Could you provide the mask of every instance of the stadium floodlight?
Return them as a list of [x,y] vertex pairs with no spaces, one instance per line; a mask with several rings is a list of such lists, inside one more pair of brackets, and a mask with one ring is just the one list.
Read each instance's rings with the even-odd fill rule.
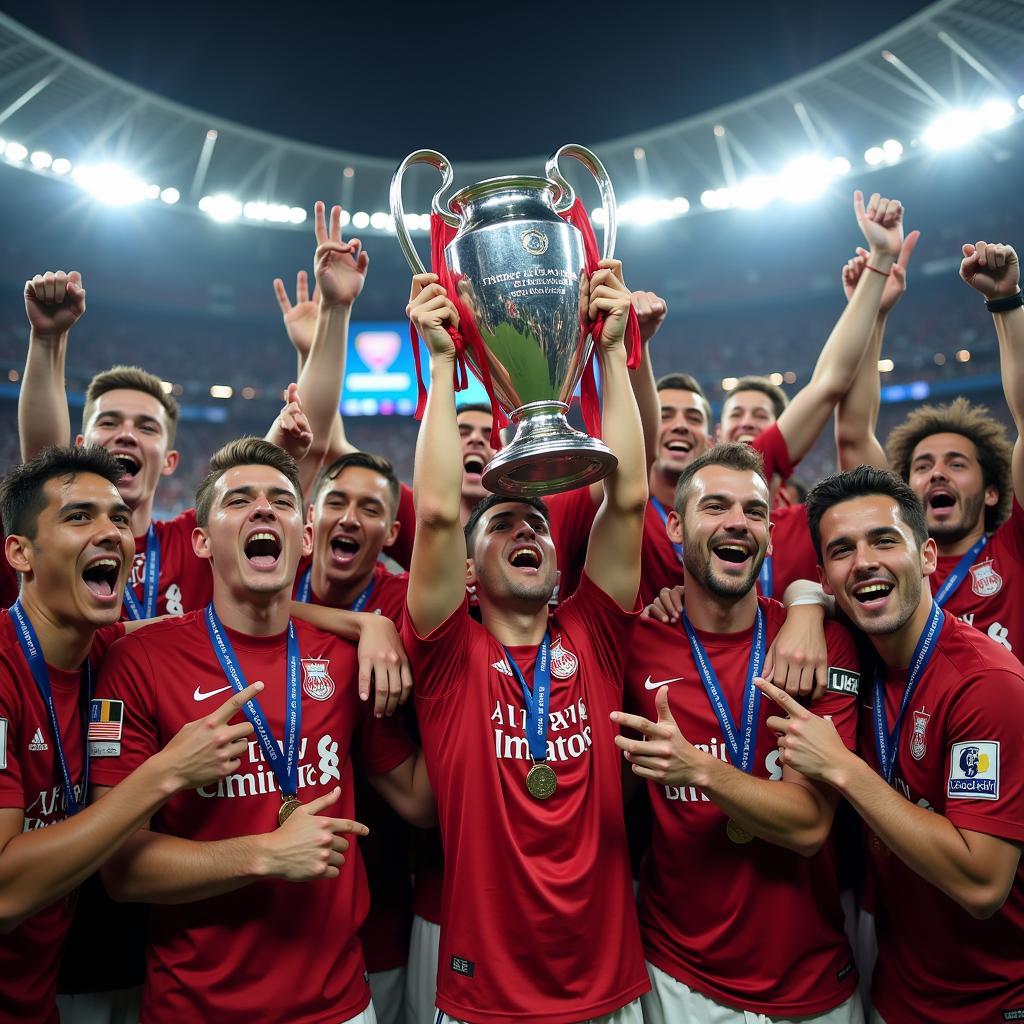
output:
[[360,230],[366,228],[370,222],[370,215],[363,211],[360,211],[353,214],[351,223],[355,228]]
[[244,204],[242,213],[246,219],[258,221],[262,221],[267,219],[267,204],[257,201],[249,201]]
[[851,163],[846,157],[840,156],[834,156],[830,162],[830,169],[834,177],[842,177],[850,173],[851,167]]
[[382,211],[375,211],[370,217],[370,226],[377,230],[387,230],[390,218],[388,214]]
[[198,205],[200,210],[216,221],[224,223],[236,220],[242,214],[243,206],[238,200],[226,193],[221,193],[214,195],[209,195],[201,198]]
[[956,352],[956,360],[961,363],[966,363],[970,361],[971,355],[970,351],[966,349],[961,349]]
[[351,215],[349,211],[342,209],[340,213],[339,224],[343,227],[347,226],[351,220]]
[[690,208],[689,200],[686,197],[678,196],[671,200],[672,209],[675,216],[680,216],[686,214]]
[[791,202],[805,202],[813,200],[825,192],[836,175],[835,171],[830,161],[816,154],[808,154],[794,159],[786,164],[778,176],[778,191],[783,198]]
[[604,208],[593,208],[590,215],[592,223],[600,225],[604,225],[606,220]]
[[984,103],[977,112],[986,131],[996,131],[1006,128],[1013,120],[1015,116],[1013,104],[1003,99],[993,99]]
[[158,200],[161,190],[159,184],[147,184],[145,187],[145,198],[148,200]]
[[4,154],[9,161],[17,163],[23,162],[28,157],[28,151],[26,147],[20,143],[12,141],[8,141],[4,150]]
[[293,224],[300,224],[306,221],[307,215],[307,210],[303,207],[292,207],[289,211],[289,221]]
[[173,187],[169,187],[162,190],[160,194],[160,198],[166,205],[172,205],[178,202],[180,198],[180,191]]
[[50,168],[53,173],[59,175],[65,175],[71,171],[72,165],[68,159],[64,158],[56,158],[52,163]]
[[735,189],[733,198],[737,206],[747,209],[759,209],[776,197],[778,189],[776,181],[769,177],[762,175],[756,175],[741,182]]
[[146,196],[147,185],[130,171],[116,164],[102,164],[78,166],[72,176],[77,185],[104,204],[116,206],[131,205],[142,201]]
[[889,358],[884,358],[879,360],[878,361],[878,371],[881,373],[887,373],[893,371],[894,367],[894,361]]
[[721,382],[722,391],[731,391],[738,385],[738,377],[724,377]]
[[941,150],[952,149],[968,144],[984,129],[980,119],[965,109],[956,109],[943,114],[929,125],[922,134],[922,140],[930,149]]
[[618,208],[618,218],[623,223],[632,223],[642,226],[647,226],[663,220],[661,202],[653,197],[641,196],[626,202]]
[[229,385],[215,385],[210,386],[209,393],[212,398],[221,399],[230,399],[233,394],[233,387]]
[[900,158],[905,150],[902,144],[899,140],[890,138],[884,141],[881,148],[883,155],[887,163],[896,163]]
[[784,375],[780,372],[776,371],[769,375],[769,379],[770,383],[776,386],[781,386],[784,381]]
[[732,190],[723,186],[722,188],[705,190],[700,197],[702,205],[711,210],[720,210],[727,209],[733,204]]
[[1022,109],[1024,109],[1024,93],[1018,97],[1018,102],[1017,100],[1018,106]]
[[45,151],[37,150],[31,154],[30,161],[35,168],[42,170],[50,168],[53,162],[52,155]]
[[864,154],[865,162],[870,166],[876,166],[882,163],[885,158],[883,149],[879,146],[872,146],[867,149]]

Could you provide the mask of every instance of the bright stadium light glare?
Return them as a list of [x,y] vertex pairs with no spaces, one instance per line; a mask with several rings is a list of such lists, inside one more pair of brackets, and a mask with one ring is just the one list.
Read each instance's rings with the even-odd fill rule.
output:
[[38,169],[45,169],[50,168],[53,162],[52,155],[45,151],[39,150],[32,153],[30,159],[32,165]]
[[148,184],[145,188],[145,198],[149,200],[158,200],[160,193],[160,186],[157,184]]
[[[351,220],[351,215],[348,210],[342,209],[340,215],[339,224],[343,227],[348,225]],[[428,224],[429,222],[429,214],[428,216]]]
[[836,156],[831,159],[830,164],[830,168],[834,177],[842,177],[848,174],[851,169],[851,163],[846,157],[840,156]]
[[895,139],[887,139],[882,145],[882,152],[885,159],[888,163],[894,163],[898,161],[904,152],[904,148],[901,142]]
[[262,221],[267,219],[267,204],[259,201],[249,201],[244,204],[243,209],[243,215],[246,219],[258,221]]
[[885,158],[884,152],[882,148],[878,146],[872,146],[865,151],[864,156],[865,162],[870,166],[876,166],[882,163]]
[[228,194],[222,193],[202,197],[199,202],[199,209],[218,222],[224,223],[236,220],[242,213],[242,204],[236,199]]
[[292,207],[289,212],[289,219],[292,224],[301,224],[307,219],[307,212],[305,208],[301,207]]
[[734,191],[734,197],[735,205],[747,209],[759,209],[775,198],[777,191],[777,183],[772,179],[763,175],[756,175],[741,182]]
[[357,211],[352,217],[352,225],[357,229],[364,229],[370,224],[370,216],[364,211]]
[[883,358],[878,361],[878,371],[881,373],[887,373],[893,371],[894,367],[894,361],[889,358]]
[[738,385],[738,377],[724,377],[721,382],[722,391],[731,391]]
[[25,146],[17,142],[9,141],[6,145],[4,153],[8,160],[18,163],[23,162],[28,155],[28,151]]
[[64,158],[57,158],[52,163],[51,168],[52,172],[58,175],[65,175],[71,171],[72,165],[68,159]]
[[928,126],[922,134],[922,139],[929,148],[937,150],[945,150],[959,147],[968,144],[979,134],[983,127],[979,119],[969,111],[960,109],[951,111],[939,117]]
[[166,205],[172,205],[178,202],[180,198],[180,191],[173,187],[169,187],[162,190],[160,194],[160,198]]
[[591,220],[593,224],[604,225],[605,221],[605,212],[603,207],[599,207],[591,210]]
[[229,385],[219,385],[215,384],[210,387],[209,391],[211,398],[222,399],[230,399],[233,394],[233,387]]
[[690,208],[690,203],[688,199],[681,196],[677,196],[672,199],[671,204],[674,215],[678,216],[686,214]]
[[1024,93],[1018,97],[1017,103],[1019,108],[1024,109]]
[[72,176],[77,185],[104,204],[116,206],[131,205],[142,201],[146,196],[146,184],[128,170],[115,164],[103,164],[99,165],[77,167]]
[[705,190],[700,197],[702,205],[711,210],[718,210],[727,209],[731,206],[733,201],[732,192],[729,188],[723,187],[722,188]]
[[287,205],[275,203],[266,204],[265,219],[270,222],[275,223],[287,223],[291,222],[291,208]]
[[781,386],[784,381],[784,375],[780,372],[774,372],[769,375],[769,382],[776,386]]
[[1005,128],[1013,121],[1015,114],[1013,104],[1003,99],[992,99],[983,104],[978,112],[984,128],[989,131],[997,131]]
[[648,226],[662,219],[659,201],[651,197],[643,196],[624,203],[618,210],[619,219],[624,223],[632,223],[642,226]]
[[778,177],[780,196],[791,202],[807,202],[819,197],[828,187],[834,176],[830,163],[819,155],[810,154],[796,158],[785,165]]
[[387,230],[389,215],[381,211],[375,211],[370,218],[370,226],[377,230]]

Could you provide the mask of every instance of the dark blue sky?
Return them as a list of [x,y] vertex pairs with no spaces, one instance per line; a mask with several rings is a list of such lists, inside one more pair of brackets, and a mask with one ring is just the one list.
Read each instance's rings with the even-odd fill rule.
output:
[[804,0],[716,3],[628,1],[614,5],[573,2],[538,4],[395,4],[368,2],[261,4],[177,3],[159,4],[83,3],[72,0],[5,0],[4,13],[109,71],[176,100],[270,131],[330,146],[393,157],[421,144],[439,148],[454,158],[484,158],[550,151],[568,135],[593,143],[665,123],[764,88],[848,50],[926,6],[919,2],[865,0],[853,7]]

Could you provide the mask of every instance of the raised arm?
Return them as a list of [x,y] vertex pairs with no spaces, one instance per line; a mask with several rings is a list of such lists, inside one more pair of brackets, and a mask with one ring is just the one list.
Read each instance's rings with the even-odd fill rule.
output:
[[602,438],[618,458],[617,467],[603,481],[604,496],[595,518],[587,550],[585,570],[594,583],[622,607],[631,608],[636,600],[640,579],[640,548],[648,493],[647,464],[644,455],[644,437],[637,405],[630,382],[624,341],[631,297],[622,280],[620,262],[604,259],[591,277],[589,315],[592,320],[602,313],[605,319],[601,337],[597,341],[602,387]]
[[856,191],[854,197],[857,219],[869,247],[868,273],[863,274],[851,298],[832,331],[818,359],[810,382],[797,394],[778,420],[778,427],[784,438],[792,461],[797,463],[813,446],[840,399],[851,386],[868,350],[885,284],[903,244],[902,207],[898,201],[885,199],[873,194],[865,210],[862,192]]
[[414,276],[407,314],[430,351],[430,388],[416,446],[413,490],[416,513],[416,532],[411,562],[407,604],[413,626],[422,637],[430,633],[451,615],[464,599],[467,551],[460,513],[463,465],[454,394],[455,347],[445,327],[458,324],[458,312],[434,274]]
[[117,786],[109,790],[110,798],[46,828],[22,832],[24,817],[22,809],[0,809],[0,932],[8,933],[27,917],[71,892],[137,831],[163,803],[179,791],[218,781],[237,769],[253,728],[248,721],[230,726],[229,721],[263,686],[258,682],[235,695],[209,716],[185,726],[163,750],[153,755]]
[[660,404],[648,344],[662,325],[668,313],[667,302],[652,292],[637,291],[632,293],[632,302],[637,314],[643,346],[641,362],[637,368],[629,371],[630,381],[642,423],[647,470],[656,459],[657,441],[660,425]]
[[[1014,494],[1018,503],[1024,504],[1024,364],[1024,308],[1019,307],[1002,312],[992,313],[999,344],[1001,375],[1005,399],[1017,429],[1012,461],[1012,474]],[[1020,292],[1020,272],[1018,256],[1012,246],[978,241],[976,245],[964,244],[963,249],[964,257],[960,270],[961,277],[989,301],[996,301],[1014,296]]]
[[[889,466],[884,451],[876,436],[877,422],[880,406],[880,375],[878,367],[888,314],[906,292],[906,273],[909,262],[920,235],[920,231],[912,231],[904,240],[899,257],[885,283],[877,317],[867,350],[851,386],[836,407],[835,434],[838,469],[843,472],[863,464],[885,469]],[[861,278],[867,271],[865,265],[870,255],[866,249],[858,248],[854,257],[843,266],[842,281],[847,300],[851,299]]]
[[57,271],[38,275],[24,285],[25,306],[30,326],[29,347],[18,402],[18,416],[21,458],[27,460],[37,455],[48,445],[67,445],[72,438],[64,379],[67,341],[70,330],[86,310],[86,295],[80,272]]

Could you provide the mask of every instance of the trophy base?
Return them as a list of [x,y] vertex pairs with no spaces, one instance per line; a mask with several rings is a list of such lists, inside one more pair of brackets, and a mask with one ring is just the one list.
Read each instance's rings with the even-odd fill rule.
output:
[[532,402],[514,411],[510,418],[519,425],[515,438],[489,462],[482,476],[482,484],[492,492],[517,496],[542,496],[579,488],[601,480],[617,466],[618,459],[603,442],[571,427],[564,417],[569,407],[558,401]]

